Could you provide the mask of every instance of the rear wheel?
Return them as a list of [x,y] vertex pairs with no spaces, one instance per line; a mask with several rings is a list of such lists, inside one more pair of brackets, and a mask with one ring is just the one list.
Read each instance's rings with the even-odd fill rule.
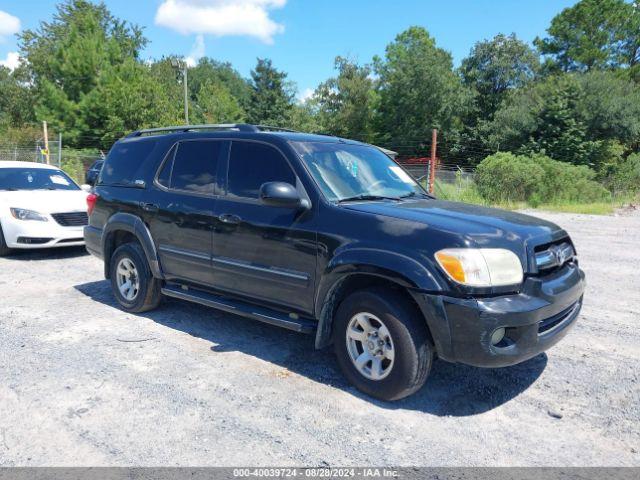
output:
[[111,258],[110,262],[110,276],[112,288],[115,298],[123,309],[129,312],[138,313],[154,309],[158,306],[162,298],[160,281],[152,275],[144,253],[140,245],[136,243],[127,243],[117,248]]
[[433,356],[433,350],[423,318],[414,306],[402,294],[380,288],[375,288],[356,292],[345,299],[339,307],[334,321],[333,342],[338,362],[346,378],[357,388],[367,394],[380,399],[390,401],[405,397],[415,392],[424,385],[431,367]]
[[4,256],[9,255],[12,251],[7,245],[5,240],[3,231],[1,225],[0,228],[0,256]]

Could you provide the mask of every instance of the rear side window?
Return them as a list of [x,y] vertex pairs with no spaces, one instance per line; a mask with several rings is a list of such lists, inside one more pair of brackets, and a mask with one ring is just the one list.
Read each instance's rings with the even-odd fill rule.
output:
[[164,163],[161,170],[158,175],[157,180],[158,183],[166,188],[170,188],[171,176],[173,166],[173,162],[175,151],[177,146],[173,146],[167,155],[167,159]]
[[280,152],[271,146],[258,143],[234,141],[231,147],[228,174],[228,195],[247,198],[259,198],[259,190],[264,183],[276,181],[285,182],[296,185],[296,177],[290,166]]
[[217,168],[220,156],[223,150],[223,141],[203,141],[195,140],[180,142],[174,147],[169,154],[168,158],[158,176],[158,183],[168,188],[190,192],[205,194],[213,194],[215,190]]
[[99,184],[108,185],[133,185],[135,181],[141,179],[140,173],[141,167],[149,158],[153,153],[158,143],[154,140],[146,140],[141,140],[118,142],[111,149],[100,174]]

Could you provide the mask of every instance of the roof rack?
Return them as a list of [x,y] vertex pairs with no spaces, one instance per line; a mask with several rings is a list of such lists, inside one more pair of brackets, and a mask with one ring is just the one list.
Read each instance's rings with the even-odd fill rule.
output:
[[258,131],[263,131],[282,132],[299,133],[299,131],[291,129],[281,127],[265,125],[253,125],[257,130]]
[[171,132],[185,132],[201,130],[227,130],[245,132],[257,132],[270,131],[275,132],[279,131],[286,132],[297,132],[294,130],[273,126],[245,124],[201,124],[199,125],[187,125],[163,127],[157,128],[143,129],[135,131],[126,136],[126,138],[137,137],[148,135],[159,134]]

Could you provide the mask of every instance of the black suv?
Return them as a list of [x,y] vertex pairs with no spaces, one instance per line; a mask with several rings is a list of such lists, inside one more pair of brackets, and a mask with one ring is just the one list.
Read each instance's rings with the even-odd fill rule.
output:
[[304,134],[268,127],[240,124],[175,127],[138,131],[117,142],[110,151],[89,201],[90,223],[85,229],[86,249],[104,260],[105,274],[121,307],[132,313],[157,308],[163,295],[206,305],[314,336],[317,349],[333,344],[339,365],[348,379],[360,390],[384,400],[400,399],[423,386],[435,357],[481,367],[503,367],[530,359],[559,341],[575,322],[581,308],[585,281],[571,240],[564,230],[548,222],[522,214],[434,199],[404,169],[374,146],[330,136]]

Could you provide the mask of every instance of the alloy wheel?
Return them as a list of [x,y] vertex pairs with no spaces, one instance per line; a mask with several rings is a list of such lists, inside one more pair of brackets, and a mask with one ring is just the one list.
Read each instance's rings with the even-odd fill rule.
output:
[[135,265],[131,259],[125,257],[120,260],[117,266],[116,275],[117,284],[120,294],[128,301],[133,301],[138,294],[140,286],[139,276]]
[[346,330],[346,344],[350,359],[360,374],[371,380],[381,380],[387,377],[393,368],[395,354],[393,341],[388,329],[378,317],[370,313],[362,312],[352,316]]

